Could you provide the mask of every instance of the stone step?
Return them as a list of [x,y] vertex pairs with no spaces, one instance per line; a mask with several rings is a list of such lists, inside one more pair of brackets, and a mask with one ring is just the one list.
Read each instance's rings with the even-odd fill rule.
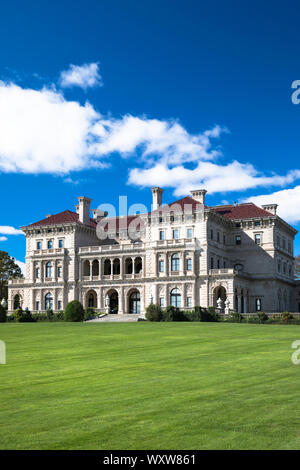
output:
[[99,318],[87,321],[90,322],[137,322],[139,317],[142,315],[138,314],[109,314]]

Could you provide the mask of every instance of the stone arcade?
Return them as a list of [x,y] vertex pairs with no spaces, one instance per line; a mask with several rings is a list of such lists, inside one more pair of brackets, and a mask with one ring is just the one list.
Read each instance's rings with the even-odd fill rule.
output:
[[[106,213],[94,209],[90,218],[90,198],[79,196],[75,212],[67,210],[22,228],[26,236],[26,279],[9,281],[8,309],[13,310],[19,303],[33,311],[42,311],[48,309],[61,310],[73,299],[79,299],[84,306],[120,314],[129,313],[144,313],[146,308],[151,302],[158,303],[163,307],[171,304],[184,309],[192,309],[195,305],[219,307],[221,311],[235,310],[242,313],[262,311],[268,312],[299,311],[299,301],[294,274],[293,242],[297,231],[276,214],[277,205],[266,205],[261,208],[251,203],[209,207],[205,203],[206,190],[191,191],[191,195],[178,200],[171,204],[162,205],[163,188],[152,188],[152,212],[133,216],[108,218]],[[108,236],[105,240],[99,238],[96,224],[100,224]]]

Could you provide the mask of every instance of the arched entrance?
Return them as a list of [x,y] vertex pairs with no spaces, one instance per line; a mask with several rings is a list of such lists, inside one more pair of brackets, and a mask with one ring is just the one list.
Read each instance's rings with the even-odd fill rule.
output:
[[116,290],[112,290],[108,292],[109,304],[109,313],[114,314],[118,314],[119,306],[119,302],[118,293]]
[[141,312],[141,301],[140,292],[136,290],[132,292],[131,292],[129,296],[129,313],[134,314],[140,314]]
[[214,307],[218,307],[218,300],[221,299],[221,304],[219,300],[219,305],[221,305],[221,311],[224,312],[225,304],[227,297],[226,289],[222,286],[219,286],[215,288],[213,294],[213,303]]
[[92,308],[97,308],[97,295],[95,291],[93,290],[89,290],[86,295],[86,306]]
[[171,291],[170,296],[170,304],[173,306],[177,308],[181,308],[181,293],[179,289],[177,288],[175,288]]
[[15,310],[22,307],[22,299],[20,295],[18,294],[17,293],[14,297],[13,304],[13,309]]

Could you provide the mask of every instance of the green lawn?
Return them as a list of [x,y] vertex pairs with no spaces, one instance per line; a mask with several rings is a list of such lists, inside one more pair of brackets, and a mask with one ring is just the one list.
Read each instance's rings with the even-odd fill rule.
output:
[[74,324],[58,323],[18,324],[0,324],[0,339],[7,343],[7,364],[0,367],[0,449],[243,449],[300,449],[300,367],[291,363],[291,342],[300,338],[300,326],[250,325],[206,323],[138,323]]

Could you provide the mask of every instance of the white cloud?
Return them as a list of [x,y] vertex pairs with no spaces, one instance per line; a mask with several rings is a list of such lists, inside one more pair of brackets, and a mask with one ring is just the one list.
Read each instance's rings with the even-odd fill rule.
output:
[[91,131],[94,121],[101,117],[88,102],[83,106],[76,102],[64,100],[64,96],[54,90],[44,89],[39,91],[31,89],[24,89],[16,85],[0,82],[0,171],[9,172],[36,173],[67,173],[72,170],[77,170],[91,166],[93,162],[89,150],[90,142],[93,138]]
[[300,221],[300,207],[299,203],[300,199],[300,185],[293,188],[277,191],[270,194],[260,195],[252,197],[246,199],[245,202],[251,201],[258,205],[268,204],[272,204],[274,203],[278,204],[277,214],[281,217],[287,221],[291,223],[296,223]]
[[136,168],[131,171],[129,177],[129,183],[141,186],[151,186],[156,185],[175,188],[174,193],[177,196],[188,194],[190,190],[204,187],[211,193],[233,191],[239,191],[260,186],[282,186],[292,183],[295,179],[300,178],[300,171],[296,170],[290,172],[285,176],[272,175],[270,176],[265,176],[261,174],[250,164],[242,164],[237,161],[224,165],[217,164],[212,162],[200,161],[195,169],[188,169],[181,165],[175,166],[171,168],[160,162],[149,168],[144,169]]
[[12,83],[0,82],[0,172],[43,173],[66,175],[65,182],[76,184],[77,179],[71,179],[69,172],[95,167],[102,168],[110,166],[109,158],[117,154],[123,158],[135,158],[136,165],[129,173],[128,183],[143,187],[156,185],[172,187],[176,196],[188,194],[190,190],[204,187],[211,193],[233,191],[240,191],[261,186],[282,187],[293,182],[300,177],[300,170],[294,170],[283,176],[273,174],[267,175],[260,173],[252,164],[244,164],[237,161],[223,164],[216,160],[223,155],[215,141],[228,129],[217,126],[197,134],[190,134],[177,120],[162,120],[126,115],[119,119],[105,117],[95,110],[93,106],[87,102],[83,105],[75,101],[69,101],[58,90],[45,88],[39,90],[25,89]]
[[75,65],[71,64],[68,70],[61,72],[59,82],[61,87],[65,88],[70,87],[77,86],[82,88],[86,90],[87,88],[98,87],[103,85],[101,76],[99,70],[99,63],[90,63],[88,64],[84,64],[80,66]]
[[26,266],[24,262],[20,261],[15,259],[15,263],[20,267],[23,274],[24,276],[26,272]]
[[7,237],[3,236],[0,236],[0,241],[7,241]]
[[0,234],[9,235],[23,235],[25,234],[21,231],[23,230],[15,229],[14,227],[8,226],[0,226]]

